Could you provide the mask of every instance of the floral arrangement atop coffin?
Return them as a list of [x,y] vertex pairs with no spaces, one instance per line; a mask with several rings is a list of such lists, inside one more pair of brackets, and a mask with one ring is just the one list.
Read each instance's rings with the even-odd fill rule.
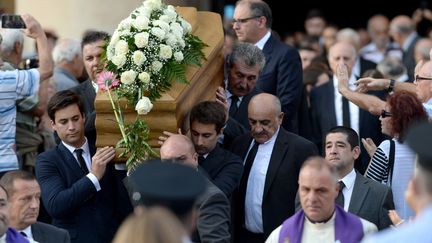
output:
[[[192,34],[192,27],[185,19],[180,16],[172,5],[168,5],[160,0],[146,0],[125,19],[121,21],[105,47],[105,71],[98,76],[97,81],[101,90],[107,92],[123,139],[118,142],[117,147],[125,148],[124,152],[119,156],[127,159],[126,165],[129,171],[141,161],[154,157],[159,157],[147,142],[150,130],[142,116],[150,113],[153,106],[152,102],[161,96],[161,93],[169,89],[173,81],[187,83],[185,70],[188,65],[195,65],[200,66],[201,61],[205,59],[203,48],[207,46],[196,36]],[[125,124],[120,99],[125,99],[128,105],[133,105],[137,113],[137,120],[131,124]]]

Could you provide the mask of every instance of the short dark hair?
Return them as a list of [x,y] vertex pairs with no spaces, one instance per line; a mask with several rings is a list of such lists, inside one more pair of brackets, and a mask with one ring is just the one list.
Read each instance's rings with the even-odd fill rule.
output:
[[341,133],[347,135],[347,138],[348,142],[351,146],[351,151],[354,147],[359,146],[359,137],[356,131],[351,128],[343,126],[338,126],[331,128],[326,134],[324,138],[324,145],[325,147],[327,135],[333,133]]
[[27,171],[20,170],[16,170],[14,171],[10,171],[6,173],[2,176],[0,180],[0,184],[6,191],[11,196],[14,192],[14,188],[13,184],[15,180],[19,179],[27,181],[36,181],[36,177],[31,173]]
[[84,32],[81,44],[82,49],[85,45],[96,42],[101,40],[108,41],[108,40],[110,36],[107,32],[102,31],[90,30],[86,30],[88,31]]
[[77,104],[81,114],[84,115],[84,110],[82,101],[80,96],[74,92],[69,90],[64,90],[56,93],[49,101],[47,107],[48,115],[53,122],[55,123],[55,113],[59,110],[63,109],[71,105],[76,104]]
[[221,104],[215,101],[202,101],[193,107],[190,114],[190,125],[195,121],[204,124],[214,124],[217,133],[220,133],[225,124],[226,120],[226,112],[225,107]]

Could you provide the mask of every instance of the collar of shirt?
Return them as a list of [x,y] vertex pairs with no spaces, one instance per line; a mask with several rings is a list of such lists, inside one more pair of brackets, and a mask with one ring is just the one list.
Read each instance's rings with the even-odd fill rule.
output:
[[98,84],[93,81],[91,81],[91,83],[95,91],[95,93],[98,93],[99,88]]
[[90,155],[90,154],[88,142],[86,137],[85,139],[85,143],[81,146],[82,147],[76,148],[67,144],[62,141],[63,145],[74,155],[74,157],[76,156],[75,153],[74,154],[75,149],[79,149],[79,148],[83,149],[85,155],[86,154]]
[[267,42],[271,35],[271,31],[268,31],[256,44],[255,42],[255,47],[256,45],[259,49],[263,50],[265,43]]
[[29,226],[27,227],[24,229],[19,231],[21,232],[24,232],[26,234],[26,238],[31,239],[33,239],[32,231],[31,230],[31,226]]
[[7,235],[6,231],[3,235],[3,236],[0,237],[0,243],[6,243],[6,233]]
[[404,52],[406,52],[411,44],[417,36],[418,36],[416,32],[414,32],[410,34],[406,39],[403,44],[402,48]]
[[345,184],[345,188],[348,190],[352,190],[352,188],[353,188],[356,177],[356,173],[354,169],[349,173],[346,176],[340,180]]

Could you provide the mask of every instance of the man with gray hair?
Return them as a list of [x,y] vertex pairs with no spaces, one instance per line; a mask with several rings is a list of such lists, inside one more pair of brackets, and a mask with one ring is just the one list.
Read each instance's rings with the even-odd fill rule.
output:
[[257,89],[256,84],[259,76],[265,65],[265,57],[262,51],[254,45],[249,43],[240,43],[235,45],[232,52],[228,57],[226,62],[227,78],[225,81],[225,90],[221,87],[219,87],[216,93],[217,101],[224,105],[227,111],[228,120],[224,132],[224,146],[228,147],[234,138],[240,135],[247,133],[250,129],[247,113],[248,104],[252,97],[261,92]]
[[53,50],[53,58],[55,65],[55,67],[53,75],[53,79],[56,85],[56,91],[66,90],[79,85],[78,78],[82,75],[84,67],[82,56],[81,44],[79,40],[71,39],[64,39],[59,41]]

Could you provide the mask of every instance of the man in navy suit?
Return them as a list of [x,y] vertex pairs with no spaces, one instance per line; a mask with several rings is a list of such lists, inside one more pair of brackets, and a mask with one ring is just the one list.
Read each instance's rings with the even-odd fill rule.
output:
[[51,243],[70,243],[70,238],[68,232],[52,225],[36,221],[39,213],[40,199],[41,191],[38,183],[34,175],[26,171],[17,170],[6,173],[0,180],[0,184],[6,189],[9,196],[9,216],[10,226],[21,232],[27,238],[38,242]]
[[251,133],[243,135],[234,140],[231,150],[244,160],[245,166],[238,191],[233,198],[233,221],[235,242],[244,242],[253,243],[264,242],[268,235],[287,218],[294,214],[294,202],[298,186],[297,182],[300,168],[303,162],[310,156],[317,154],[317,149],[313,143],[295,134],[286,131],[281,125],[284,114],[281,110],[281,105],[279,100],[276,96],[265,93],[254,95],[249,104],[248,115],[251,127]]
[[48,212],[53,219],[53,225],[68,230],[72,242],[82,243],[87,242],[110,242],[120,223],[128,213],[132,210],[126,190],[121,182],[126,173],[122,171],[115,170],[114,165],[108,163],[115,157],[115,151],[113,147],[96,148],[90,144],[84,134],[84,127],[85,119],[83,106],[79,96],[71,91],[66,90],[57,93],[50,100],[48,104],[48,112],[53,128],[57,133],[61,141],[56,147],[39,155],[36,164],[36,175],[41,187],[41,194],[42,200]]
[[272,22],[272,13],[270,8],[264,1],[256,0],[243,0],[237,2],[233,17],[233,26],[239,41],[251,43],[255,45],[263,51],[266,59],[266,64],[257,82],[257,87],[264,92],[270,93],[276,96],[280,99],[283,111],[285,115],[282,125],[285,129],[291,132],[298,133],[298,112],[302,97],[302,90],[303,86],[302,79],[302,69],[301,60],[298,51],[282,42],[273,35],[271,30]]

